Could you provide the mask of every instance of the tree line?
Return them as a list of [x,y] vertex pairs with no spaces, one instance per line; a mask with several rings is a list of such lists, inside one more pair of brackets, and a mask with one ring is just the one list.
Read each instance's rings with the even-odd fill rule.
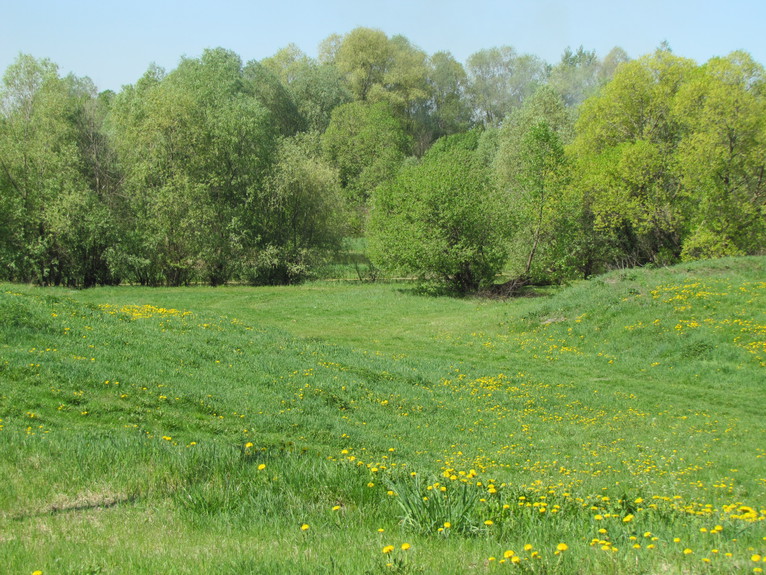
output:
[[766,85],[763,66],[741,51],[700,64],[674,54],[666,45],[636,60],[617,47],[603,58],[586,49],[566,50],[555,66],[506,46],[478,51],[461,64],[448,51],[427,55],[406,38],[364,27],[323,40],[315,59],[291,45],[262,60],[244,63],[236,53],[221,48],[206,50],[199,58],[183,58],[171,72],[152,65],[135,84],[100,93],[88,78],[61,75],[55,63],[23,54],[5,71],[0,88],[0,280],[83,287],[129,282],[147,285],[221,284],[237,280],[257,285],[301,282],[343,250],[347,237],[365,237],[369,257],[376,266],[436,281],[459,294],[491,288],[502,270],[519,282],[552,282],[591,275],[617,266],[662,265],[683,260],[765,252],[766,240]]

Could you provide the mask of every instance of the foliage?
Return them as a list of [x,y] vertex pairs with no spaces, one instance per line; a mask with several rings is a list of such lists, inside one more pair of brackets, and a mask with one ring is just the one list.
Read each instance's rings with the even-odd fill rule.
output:
[[683,246],[682,254],[687,260],[757,252],[766,246],[766,182],[763,177],[766,166],[766,78],[763,67],[755,62],[745,53],[735,52],[727,57],[712,59],[697,70],[695,76],[679,92],[676,109],[687,130],[679,146],[679,169],[684,187],[692,204],[691,233]]
[[589,231],[586,225],[582,199],[571,185],[569,162],[563,147],[572,136],[573,120],[560,97],[551,88],[543,87],[523,107],[508,116],[498,134],[498,148],[493,159],[494,181],[505,197],[511,213],[510,254],[507,266],[519,278],[541,283],[569,278],[586,273],[587,236]]
[[425,279],[436,280],[458,293],[464,294],[490,284],[503,265],[506,255],[503,239],[503,206],[501,198],[490,184],[488,171],[476,154],[478,134],[474,132],[441,138],[419,162],[404,166],[393,180],[377,188],[374,194],[370,225],[371,251],[373,260],[378,265],[417,274]]
[[347,200],[357,211],[356,231],[361,230],[369,198],[376,186],[392,177],[405,157],[410,145],[410,141],[400,120],[393,114],[389,105],[385,103],[352,102],[338,107],[333,111],[331,122],[321,139],[323,153],[328,162],[338,170],[341,185]]
[[[653,53],[632,61],[620,47],[600,58],[593,50],[567,48],[555,66],[505,45],[477,51],[463,64],[446,51],[429,55],[403,36],[361,27],[323,41],[314,59],[292,44],[263,60],[244,63],[236,53],[220,48],[206,50],[198,57],[185,57],[169,72],[152,65],[135,84],[100,94],[89,78],[62,77],[55,63],[23,54],[6,70],[0,88],[0,279],[79,288],[128,282],[149,285],[221,284],[242,279],[256,283],[295,282],[330,270],[326,262],[352,258],[334,253],[340,232],[363,241],[375,189],[414,177],[425,190],[425,172],[444,179],[427,152],[438,141],[434,155],[443,154],[444,137],[483,130],[470,162],[447,159],[455,190],[489,170],[491,183],[476,196],[492,205],[485,221],[492,247],[466,285],[488,284],[494,271],[543,284],[624,267],[762,252],[766,243],[765,181],[766,113],[763,66],[740,51],[700,64],[673,54],[666,43]],[[451,251],[434,243],[411,258],[435,261]],[[436,211],[432,231],[454,226],[448,210]]]
[[337,173],[320,159],[318,138],[314,133],[282,140],[273,170],[263,189],[262,196],[256,196],[251,200],[258,207],[260,236],[252,266],[246,266],[246,276],[252,284],[283,284],[301,281],[332,254],[340,249],[346,230],[342,199]]
[[527,54],[518,55],[511,46],[503,46],[478,51],[470,56],[466,63],[466,69],[469,79],[469,91],[475,119],[479,123],[488,126],[499,125],[504,117],[514,109],[520,106],[545,81],[548,72],[546,64],[535,56]]
[[679,257],[688,214],[676,165],[676,152],[683,128],[673,113],[674,102],[679,91],[695,69],[692,61],[675,56],[666,50],[658,50],[655,54],[623,64],[617,71],[613,80],[596,96],[583,104],[576,128],[577,136],[573,149],[581,171],[578,176],[595,217],[595,228],[613,233],[622,245],[619,257],[625,257],[631,265],[672,262]]

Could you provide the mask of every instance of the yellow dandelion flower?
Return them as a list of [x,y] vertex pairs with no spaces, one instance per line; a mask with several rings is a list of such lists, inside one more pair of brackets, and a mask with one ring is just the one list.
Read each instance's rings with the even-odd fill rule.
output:
[[445,522],[443,525],[444,528],[447,529],[451,528],[451,523],[449,522]]
[[755,554],[751,556],[751,561],[756,562],[760,562],[762,558],[759,554]]
[[686,548],[683,550],[683,554],[686,555],[692,554],[693,552],[690,548]]
[[530,544],[525,544],[524,549],[525,551],[529,551],[533,549],[533,546]]
[[491,520],[486,520],[485,522],[484,520],[484,525],[489,526],[491,526],[495,523]]
[[401,548],[402,550],[406,551],[410,549],[411,547],[412,546],[408,543],[402,543]]
[[633,521],[634,517],[634,515],[632,514],[628,514],[621,520],[626,523]]
[[568,550],[568,545],[565,543],[559,543],[557,546],[557,551],[562,552]]
[[515,564],[517,564],[521,562],[521,558],[518,556],[514,555],[511,559],[511,562]]
[[259,464],[257,469],[260,471],[264,470],[266,467],[266,465],[262,463],[260,464]]
[[504,556],[507,560],[515,555],[515,552],[512,550],[507,550],[504,552]]
[[391,553],[394,549],[394,546],[392,545],[387,545],[382,548],[382,552],[383,554],[387,554]]
[[302,524],[300,528],[302,531],[306,531],[309,530],[310,526],[309,525],[304,523],[305,524]]
[[332,511],[336,511],[340,510],[341,507],[338,505],[336,505],[332,507]]
[[253,447],[254,444],[251,442],[247,442],[244,447],[246,448],[244,449],[249,449]]

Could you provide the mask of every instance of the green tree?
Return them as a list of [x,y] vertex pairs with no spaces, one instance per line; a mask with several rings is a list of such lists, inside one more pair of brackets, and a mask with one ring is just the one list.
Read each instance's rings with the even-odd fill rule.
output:
[[328,127],[333,109],[352,100],[352,96],[344,84],[341,74],[333,63],[320,63],[309,58],[294,45],[290,45],[269,58],[263,60],[262,64],[276,74],[287,89],[306,125],[308,131],[324,132]]
[[93,168],[94,154],[88,156],[84,145],[86,138],[101,139],[100,127],[94,125],[90,131],[83,121],[95,99],[95,89],[90,81],[73,77],[60,78],[56,65],[47,60],[37,60],[27,55],[21,55],[5,72],[0,93],[0,220],[0,276],[13,280],[32,281],[44,284],[90,285],[113,282],[104,256],[112,236],[109,213],[104,204],[105,188],[95,189],[88,186],[93,183],[87,172]]
[[594,94],[602,83],[601,63],[594,51],[586,51],[581,45],[575,53],[568,46],[563,54],[559,63],[551,69],[548,83],[562,98],[567,106],[573,107],[578,105],[588,97]]
[[522,107],[508,116],[498,134],[498,147],[493,164],[496,185],[504,194],[510,214],[511,225],[509,266],[521,279],[542,282],[562,279],[585,271],[583,259],[585,234],[583,229],[582,202],[575,189],[569,186],[569,163],[563,148],[573,137],[573,119],[563,100],[550,88],[544,85]]
[[354,227],[358,232],[362,227],[368,200],[373,190],[381,183],[393,177],[410,147],[410,140],[399,118],[394,115],[388,104],[382,102],[373,104],[364,102],[354,102],[337,107],[333,112],[331,121],[327,130],[322,136],[322,144],[324,155],[328,162],[338,170],[341,185],[345,192],[346,199],[357,214]]
[[395,179],[382,185],[375,190],[370,225],[370,248],[373,261],[384,268],[414,273],[424,279],[437,281],[452,291],[463,294],[491,285],[506,258],[502,201],[490,183],[489,172],[476,153],[479,137],[474,131],[464,134],[445,137],[436,142],[420,161],[404,166]]
[[685,128],[678,154],[678,162],[685,193],[692,206],[690,235],[683,242],[683,258],[688,259],[759,253],[766,247],[766,102],[766,77],[763,67],[744,52],[735,52],[724,58],[714,58],[701,67],[679,92],[676,101],[676,110]]
[[467,131],[471,124],[472,112],[467,92],[468,86],[468,77],[463,65],[459,62],[448,52],[437,52],[430,57],[428,81],[430,85],[430,113],[432,120],[433,132],[432,136],[435,140],[442,136]]
[[578,182],[582,186],[584,200],[593,209],[595,229],[611,234],[620,251],[612,256],[615,263],[634,265],[650,262],[662,263],[675,261],[679,256],[689,208],[683,200],[681,184],[676,163],[676,151],[682,135],[682,127],[673,111],[676,95],[697,66],[693,61],[675,56],[667,50],[658,50],[654,54],[621,65],[612,80],[599,93],[582,104],[576,128],[577,134],[573,149],[578,162]]
[[137,281],[148,283],[162,282],[177,285],[199,276],[214,284],[225,282],[236,273],[236,264],[257,241],[257,206],[250,200],[268,174],[281,125],[261,103],[250,75],[245,74],[238,55],[221,49],[205,51],[199,59],[184,59],[174,71],[166,75],[152,68],[136,86],[124,90],[114,104],[114,123],[126,177],[126,189],[133,207],[133,229],[139,230],[127,244],[123,260]]
[[346,231],[346,216],[337,172],[321,159],[318,136],[313,132],[282,140],[272,172],[261,190],[252,200],[258,205],[260,240],[245,269],[245,278],[253,284],[286,284],[300,282],[331,255],[339,250]]
[[393,59],[393,50],[388,38],[382,30],[359,27],[342,37],[334,56],[334,63],[345,79],[356,100],[365,101],[369,98],[375,87],[383,86],[385,75],[390,66]]
[[469,83],[469,92],[475,120],[479,123],[488,126],[499,125],[503,118],[515,108],[520,107],[525,100],[535,92],[539,85],[545,82],[548,74],[548,66],[539,58],[526,54],[519,55],[510,45],[481,50],[469,56],[466,65]]

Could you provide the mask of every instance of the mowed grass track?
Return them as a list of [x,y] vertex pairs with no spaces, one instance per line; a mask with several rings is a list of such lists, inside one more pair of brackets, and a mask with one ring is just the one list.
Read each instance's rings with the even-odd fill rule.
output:
[[509,301],[437,298],[417,294],[411,285],[319,283],[280,288],[102,288],[80,292],[0,285],[0,571],[11,573],[496,573],[747,573],[766,568],[766,445],[766,258],[738,258],[653,270],[625,270],[556,290],[543,290]]

